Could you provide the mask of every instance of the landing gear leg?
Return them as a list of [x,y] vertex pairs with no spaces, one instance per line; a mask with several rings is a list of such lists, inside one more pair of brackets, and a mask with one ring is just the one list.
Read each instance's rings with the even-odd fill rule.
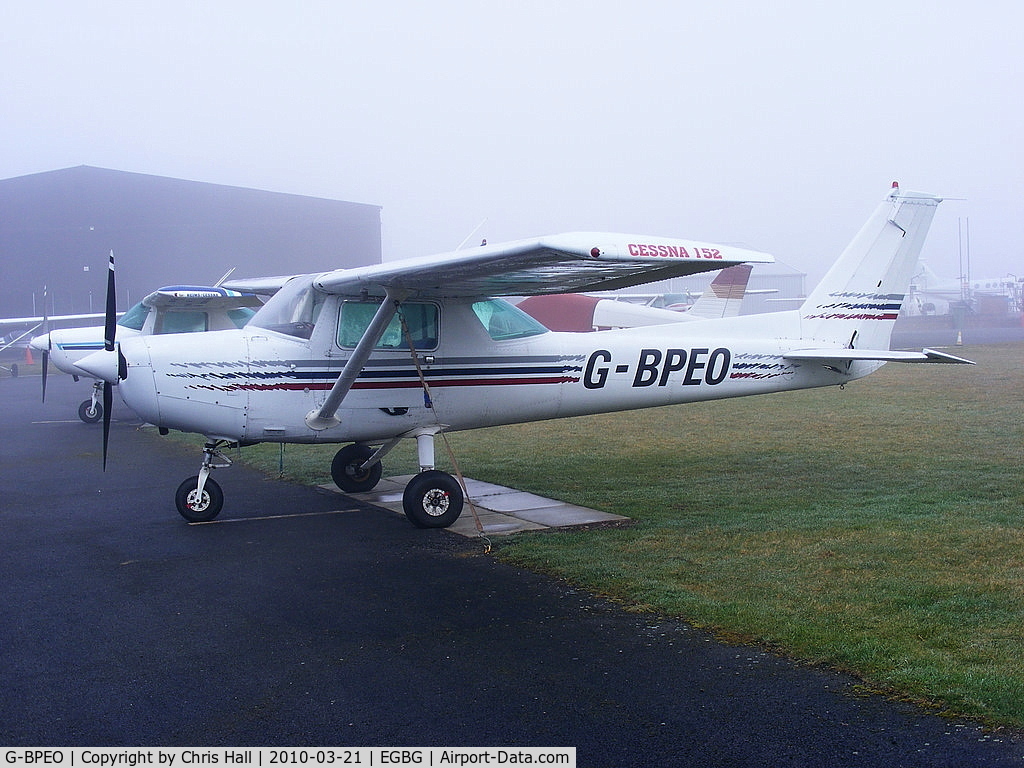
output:
[[103,407],[101,403],[102,391],[102,381],[97,381],[93,386],[91,397],[80,404],[78,411],[79,418],[86,423],[96,423],[102,419],[103,413]]
[[403,495],[403,509],[409,520],[416,526],[422,528],[443,528],[451,526],[459,517],[463,508],[464,496],[459,482],[447,473],[434,469],[434,435],[429,433],[416,436],[421,471],[407,485]]
[[220,485],[210,477],[211,469],[229,467],[232,461],[218,449],[225,441],[209,441],[204,445],[202,466],[198,475],[184,481],[177,490],[175,498],[178,511],[188,522],[206,522],[214,519],[222,509],[224,498]]

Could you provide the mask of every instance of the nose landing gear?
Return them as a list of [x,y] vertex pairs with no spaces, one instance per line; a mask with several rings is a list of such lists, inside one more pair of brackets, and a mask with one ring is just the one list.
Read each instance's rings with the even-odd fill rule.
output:
[[212,469],[229,467],[232,461],[218,449],[226,441],[210,441],[205,444],[203,460],[199,474],[182,482],[176,491],[175,500],[178,511],[188,522],[207,522],[214,519],[220,512],[223,506],[224,496],[219,484],[210,477]]
[[84,422],[90,424],[99,422],[102,418],[103,412],[103,407],[101,401],[102,385],[102,381],[97,381],[94,385],[90,398],[82,402],[78,409],[78,416]]

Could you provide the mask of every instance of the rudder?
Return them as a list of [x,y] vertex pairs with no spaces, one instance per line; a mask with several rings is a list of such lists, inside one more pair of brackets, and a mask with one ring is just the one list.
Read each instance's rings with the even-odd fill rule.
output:
[[907,292],[921,250],[940,198],[925,193],[901,191],[894,182],[893,188],[850,243],[830,270],[801,306],[800,313],[802,339],[827,344],[841,344],[851,348],[888,349],[891,332]]

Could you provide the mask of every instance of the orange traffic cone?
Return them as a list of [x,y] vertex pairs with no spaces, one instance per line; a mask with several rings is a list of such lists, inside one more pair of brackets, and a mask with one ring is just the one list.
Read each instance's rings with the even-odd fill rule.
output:
[[26,350],[25,365],[33,365],[34,363],[33,357],[31,351],[31,347],[26,345]]

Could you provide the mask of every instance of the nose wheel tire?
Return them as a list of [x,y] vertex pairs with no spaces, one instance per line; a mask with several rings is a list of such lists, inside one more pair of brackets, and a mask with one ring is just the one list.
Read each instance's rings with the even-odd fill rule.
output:
[[103,406],[99,403],[95,403],[90,399],[82,402],[78,409],[78,416],[83,422],[91,424],[96,423],[102,418],[103,412]]
[[403,509],[409,520],[416,526],[422,528],[447,528],[459,518],[463,507],[464,497],[461,487],[456,479],[447,473],[437,470],[428,470],[416,475],[407,485],[403,495]]
[[188,522],[206,522],[215,518],[222,509],[224,498],[223,493],[218,483],[211,478],[207,478],[202,493],[198,494],[198,475],[183,482],[177,490],[175,498],[178,511]]
[[340,449],[336,454],[332,462],[331,469],[332,479],[341,490],[347,493],[365,492],[373,489],[381,479],[382,471],[381,463],[377,462],[365,470],[360,470],[361,465],[375,452],[369,446],[358,444],[351,444]]

